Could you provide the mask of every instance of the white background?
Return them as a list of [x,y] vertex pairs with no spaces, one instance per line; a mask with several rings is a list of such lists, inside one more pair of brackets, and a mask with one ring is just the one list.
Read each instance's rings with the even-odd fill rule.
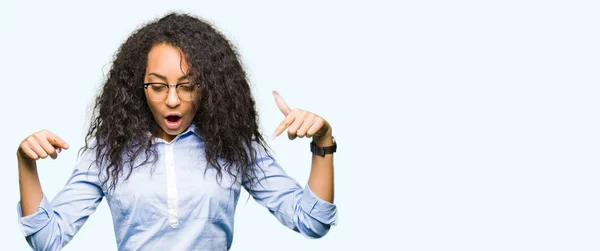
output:
[[[41,129],[48,129],[63,137],[73,147],[55,160],[40,160],[39,169],[44,191],[51,199],[67,180],[76,161],[76,149],[82,146],[89,119],[89,107],[118,47],[135,28],[172,10],[182,10],[209,19],[237,45],[253,86],[264,134],[269,137],[282,118],[270,93],[277,89],[290,106],[317,112],[331,122],[339,147],[336,156],[336,201],[339,211],[339,224],[323,239],[309,240],[279,224],[268,212],[243,193],[238,204],[233,250],[600,250],[600,211],[599,192],[600,160],[599,77],[600,61],[599,4],[595,1],[304,1],[297,3],[259,2],[153,1],[105,1],[98,3],[54,1],[4,1],[0,2],[0,95],[2,141],[0,145],[0,162],[3,169],[0,179],[0,240],[9,250],[29,250],[17,224],[16,206],[19,196],[15,150],[22,139]],[[65,250],[116,250],[110,213],[105,201]],[[310,167],[309,140],[289,141],[285,136],[269,142],[287,172],[305,185]]]

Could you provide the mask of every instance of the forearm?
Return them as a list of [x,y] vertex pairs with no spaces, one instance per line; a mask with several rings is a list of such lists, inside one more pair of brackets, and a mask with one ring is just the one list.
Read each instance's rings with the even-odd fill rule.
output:
[[22,157],[19,153],[17,153],[18,165],[20,196],[22,216],[30,215],[36,212],[43,197],[43,194],[41,186],[38,175],[36,163],[35,161]]
[[[323,200],[332,203],[334,199],[334,177],[333,154],[326,154],[324,157],[313,154],[312,157],[312,165],[310,174],[308,184],[313,193]],[[320,147],[331,146],[333,143],[331,131],[330,131],[323,136],[314,139],[315,144]]]

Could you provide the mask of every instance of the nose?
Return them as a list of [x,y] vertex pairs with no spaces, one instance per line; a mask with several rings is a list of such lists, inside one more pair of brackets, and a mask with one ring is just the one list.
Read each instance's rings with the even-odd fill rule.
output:
[[176,88],[169,88],[168,95],[166,101],[166,105],[172,108],[174,108],[178,106],[181,102],[178,96]]

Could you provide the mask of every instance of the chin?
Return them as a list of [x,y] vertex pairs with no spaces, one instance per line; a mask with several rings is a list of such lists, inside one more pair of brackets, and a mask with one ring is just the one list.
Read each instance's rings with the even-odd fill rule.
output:
[[168,135],[172,136],[176,136],[184,131],[183,130],[182,128],[181,128],[177,128],[179,129],[168,129],[165,131]]

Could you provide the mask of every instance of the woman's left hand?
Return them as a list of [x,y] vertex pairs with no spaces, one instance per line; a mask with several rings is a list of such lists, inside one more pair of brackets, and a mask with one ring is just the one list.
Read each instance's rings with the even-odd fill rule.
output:
[[304,110],[296,108],[294,109],[290,109],[281,96],[275,91],[273,91],[275,101],[280,111],[286,116],[284,119],[276,129],[271,138],[273,139],[281,134],[287,128],[289,140],[292,140],[298,137],[302,138],[305,137],[314,137],[315,142],[319,138],[331,137],[332,133],[331,127],[326,120],[314,113]]

